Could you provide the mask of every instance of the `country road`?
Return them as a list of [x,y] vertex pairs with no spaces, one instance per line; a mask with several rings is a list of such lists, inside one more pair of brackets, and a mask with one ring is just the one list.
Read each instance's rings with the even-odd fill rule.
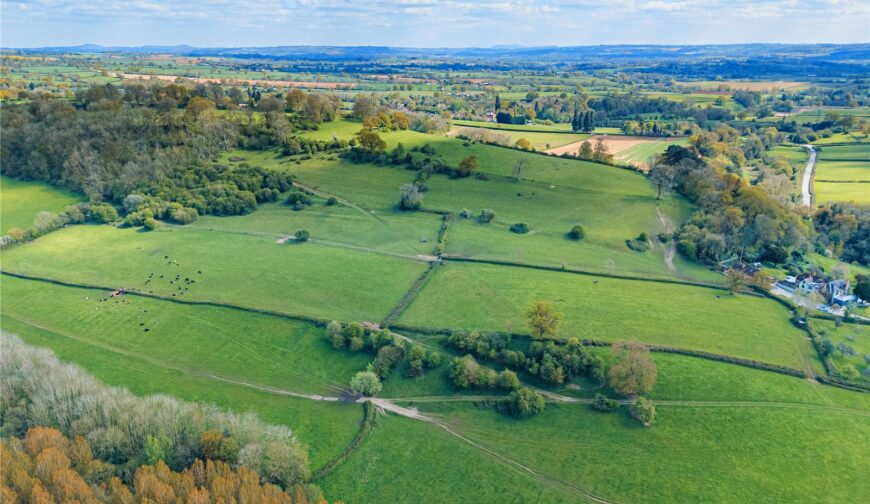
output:
[[812,207],[812,195],[810,190],[817,154],[817,152],[811,144],[801,146],[809,150],[810,155],[805,168],[802,180],[802,204],[805,206]]

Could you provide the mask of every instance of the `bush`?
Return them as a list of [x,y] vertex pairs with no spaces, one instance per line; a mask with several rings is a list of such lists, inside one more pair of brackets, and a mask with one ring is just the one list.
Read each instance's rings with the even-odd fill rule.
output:
[[515,223],[510,226],[510,231],[519,234],[523,234],[528,233],[529,230],[527,225],[524,223]]
[[470,388],[474,387],[478,384],[480,377],[480,366],[471,354],[465,356],[452,359],[448,367],[448,376],[453,383],[458,388]]
[[309,231],[302,229],[301,230],[297,230],[294,234],[296,241],[300,242],[300,243],[308,241],[310,237],[310,235]]
[[494,211],[490,209],[483,209],[479,215],[478,220],[483,223],[489,223],[493,221],[495,217]]
[[347,343],[344,333],[345,331],[340,322],[333,320],[326,326],[326,334],[327,338],[333,346],[334,348],[339,349],[344,348]]
[[335,197],[330,197],[326,200],[325,205],[328,206],[332,206],[336,204],[337,204],[337,198]]
[[584,238],[586,234],[583,226],[578,224],[572,227],[568,234],[570,239],[576,240],[580,240]]
[[616,410],[619,406],[619,402],[617,400],[608,398],[608,397],[600,393],[598,393],[591,404],[591,408],[597,411],[606,412],[612,412]]
[[404,359],[405,355],[404,349],[398,346],[388,345],[380,348],[374,362],[374,372],[382,379],[386,379],[392,370],[394,368]]
[[351,390],[356,394],[371,397],[379,393],[383,387],[378,376],[372,371],[360,371],[351,379],[350,384]]
[[697,245],[693,242],[689,240],[683,239],[678,242],[677,246],[677,250],[686,257],[692,259],[697,259]]
[[404,210],[419,210],[422,204],[423,196],[420,192],[418,185],[409,183],[400,187],[400,208]]
[[545,410],[545,402],[543,396],[538,392],[528,388],[522,387],[510,393],[509,400],[509,408],[510,412],[515,418],[522,419],[531,417],[539,414]]
[[650,426],[655,422],[656,410],[653,401],[644,397],[639,397],[632,408],[632,415],[643,423],[644,426]]
[[650,247],[647,234],[643,231],[636,239],[626,240],[626,245],[632,250],[639,252],[643,252],[647,251]]
[[159,222],[153,218],[146,218],[143,223],[143,228],[147,231],[151,231],[156,230],[159,226]]

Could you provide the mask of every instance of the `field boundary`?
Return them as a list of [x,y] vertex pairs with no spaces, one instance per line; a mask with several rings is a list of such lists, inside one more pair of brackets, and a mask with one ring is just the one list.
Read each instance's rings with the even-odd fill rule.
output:
[[[158,294],[149,293],[133,289],[125,289],[124,294],[180,304],[232,309],[245,312],[270,316],[291,320],[311,323],[323,327],[327,325],[330,320],[309,316],[288,313],[253,307],[238,305],[230,303],[211,301],[183,300]],[[32,275],[13,272],[6,270],[0,270],[0,275],[5,275],[26,280],[37,281],[68,287],[105,291],[115,291],[117,287],[112,287],[67,281]]]
[[442,256],[443,262],[461,262],[483,264],[488,264],[498,266],[515,267],[590,276],[628,280],[664,283],[722,290],[728,290],[724,286],[710,283],[674,279],[650,277],[634,276],[622,274],[608,274],[573,268],[551,266],[496,259],[475,258],[448,254]]
[[376,409],[369,400],[363,403],[363,419],[361,423],[360,428],[356,435],[349,445],[336,456],[314,472],[308,481],[312,482],[316,482],[329,475],[357,449],[358,449],[372,431],[374,427]]
[[[710,352],[663,345],[649,344],[644,344],[651,352],[676,354],[709,360],[776,373],[799,378],[811,378],[807,372],[799,369],[749,359]],[[865,386],[844,381],[832,376],[815,376],[815,380],[827,385],[859,392],[870,393],[870,386]],[[455,329],[451,328],[419,327],[401,324],[394,324],[393,328],[398,330],[430,335],[450,335]],[[614,343],[591,339],[581,339],[581,344],[593,347],[611,347]],[[521,333],[507,333],[513,338],[528,340],[533,340],[532,335]]]
[[399,301],[390,311],[381,322],[381,327],[388,327],[393,321],[397,319],[412,301],[424,286],[426,282],[431,275],[438,263],[436,262],[430,262],[427,268],[425,269]]

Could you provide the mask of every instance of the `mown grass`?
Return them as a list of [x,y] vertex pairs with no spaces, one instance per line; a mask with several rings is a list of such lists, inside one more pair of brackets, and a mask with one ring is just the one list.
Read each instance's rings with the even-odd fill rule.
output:
[[[48,235],[28,245],[4,252],[2,268],[17,272],[71,281],[138,289],[188,300],[206,300],[274,310],[292,314],[347,320],[381,320],[427,266],[423,262],[311,243],[276,243],[274,236],[253,236],[194,229],[174,229],[147,233],[131,229],[118,229],[108,226],[74,226]],[[186,285],[185,278],[196,280],[194,284]],[[155,276],[146,284],[151,273]]]
[[[568,132],[562,133],[543,131],[530,131],[506,129],[484,128],[488,130],[495,131],[500,134],[504,134],[510,137],[511,144],[514,144],[521,139],[527,140],[535,150],[542,151],[579,141],[589,136],[587,135]],[[467,126],[457,125],[450,131],[458,133],[465,129],[474,128],[471,126]]]
[[678,145],[683,146],[687,145],[686,139],[654,139],[653,141],[640,143],[617,153],[615,157],[620,161],[631,164],[645,165],[654,157],[664,152],[670,145]]
[[481,410],[464,403],[420,404],[422,411],[437,414],[469,439],[551,477],[570,482],[607,500],[618,502],[741,502],[764,500],[775,502],[843,502],[861,500],[870,493],[870,483],[863,476],[870,468],[870,460],[863,456],[863,448],[870,433],[867,416],[851,412],[740,405],[712,407],[658,405],[657,425],[647,430],[624,412],[605,414],[594,412],[584,405],[550,405],[544,413],[532,419],[520,422],[492,410]]
[[861,160],[870,162],[870,143],[867,144],[835,146],[825,147],[821,148],[818,156],[820,160],[830,160],[835,161],[839,160],[848,161],[852,161]]
[[815,181],[814,187],[817,203],[852,202],[859,204],[866,204],[870,203],[870,183],[851,183]]
[[724,291],[698,287],[595,277],[500,266],[460,263],[439,267],[400,319],[405,325],[466,328],[484,330],[509,330],[526,332],[525,312],[532,303],[539,300],[550,302],[566,316],[561,335],[608,341],[631,340],[712,352],[804,369],[815,354],[804,333],[790,324],[788,311],[774,301],[747,295],[734,296]]
[[11,228],[16,227],[26,229],[32,225],[37,214],[42,211],[56,213],[62,211],[65,206],[73,204],[82,200],[80,196],[44,183],[24,181],[5,176],[0,176],[0,235],[5,235]]
[[864,183],[870,182],[870,161],[836,161],[824,160],[819,161],[816,170],[815,178],[816,182],[833,181]]

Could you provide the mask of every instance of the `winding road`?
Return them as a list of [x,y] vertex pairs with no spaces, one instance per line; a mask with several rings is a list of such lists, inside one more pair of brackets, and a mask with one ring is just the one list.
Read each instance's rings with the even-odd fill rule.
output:
[[813,172],[816,162],[817,152],[812,145],[801,145],[809,151],[810,156],[806,164],[802,180],[802,204],[808,207],[812,207],[812,195],[810,189],[813,177]]

